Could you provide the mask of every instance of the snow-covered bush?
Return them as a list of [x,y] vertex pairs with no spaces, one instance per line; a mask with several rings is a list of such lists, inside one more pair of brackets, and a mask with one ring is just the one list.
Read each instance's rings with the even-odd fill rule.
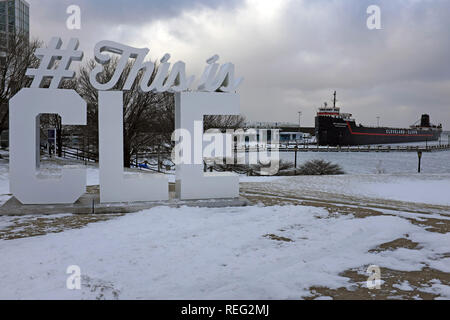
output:
[[297,170],[297,174],[304,175],[337,175],[345,173],[341,167],[337,164],[333,164],[333,163],[322,160],[316,159],[317,160],[312,160],[305,163]]

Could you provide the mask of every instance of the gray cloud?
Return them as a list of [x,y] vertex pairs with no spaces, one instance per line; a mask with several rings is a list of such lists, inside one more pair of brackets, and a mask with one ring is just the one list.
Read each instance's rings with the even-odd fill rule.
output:
[[[112,40],[126,40],[131,29],[150,23],[162,20],[171,17],[176,17],[188,8],[193,9],[207,8],[213,10],[225,4],[231,9],[238,1],[233,0],[201,0],[197,1],[181,0],[137,0],[131,1],[119,0],[29,0],[31,8],[31,21],[32,35],[46,41],[56,34],[64,38],[77,37],[81,40],[81,49],[91,52],[95,43],[106,36]],[[71,5],[77,5],[81,8],[82,30],[69,30],[65,27],[68,16],[66,9]]]
[[[297,121],[297,111],[302,110],[304,114],[303,124],[312,125],[316,108],[326,100],[330,100],[332,91],[336,89],[345,111],[350,112],[362,123],[374,124],[379,114],[384,124],[403,126],[411,124],[424,112],[430,113],[434,122],[441,122],[448,128],[450,124],[450,63],[450,2],[445,0],[397,0],[361,0],[343,1],[321,0],[287,1],[198,1],[92,1],[30,0],[33,34],[47,41],[54,33],[66,38],[78,36],[88,56],[95,42],[105,38],[135,45],[150,47],[153,58],[165,52],[173,53],[173,58],[187,61],[191,73],[199,75],[207,57],[218,52],[222,61],[234,61],[238,73],[246,78],[241,90],[243,112],[250,120],[271,121]],[[65,9],[70,4],[80,4],[83,16],[81,32],[65,30]],[[382,30],[368,30],[366,26],[366,9],[371,3],[381,6]]]

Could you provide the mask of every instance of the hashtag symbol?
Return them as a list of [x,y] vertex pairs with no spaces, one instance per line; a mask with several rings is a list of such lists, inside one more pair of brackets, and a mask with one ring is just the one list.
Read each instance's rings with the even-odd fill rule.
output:
[[32,88],[41,88],[45,84],[45,80],[51,79],[49,88],[54,89],[58,88],[62,80],[67,79],[71,79],[75,76],[75,72],[68,69],[73,61],[81,61],[83,57],[83,51],[77,51],[79,44],[78,39],[74,38],[70,40],[66,50],[61,49],[62,41],[58,36],[51,39],[48,48],[37,48],[34,54],[37,58],[41,60],[39,68],[35,69],[28,69],[26,75],[34,78],[31,85]]

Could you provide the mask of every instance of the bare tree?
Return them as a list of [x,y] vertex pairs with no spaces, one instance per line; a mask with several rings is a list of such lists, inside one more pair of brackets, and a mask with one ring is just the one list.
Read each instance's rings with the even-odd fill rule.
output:
[[[146,152],[153,151],[157,148],[170,148],[171,144],[171,134],[174,129],[174,99],[173,94],[165,92],[166,93],[142,92],[138,86],[142,77],[142,73],[140,73],[130,90],[124,92],[123,116],[124,130],[124,165],[129,168],[132,163],[132,157],[140,152]],[[77,81],[78,85],[77,89],[79,93],[86,101],[88,105],[88,130],[86,134],[98,136],[98,91],[91,84],[89,80],[89,75],[95,66],[95,62],[91,60],[81,68]],[[109,63],[104,66],[104,71],[96,77],[102,83],[109,81],[114,73],[119,59],[112,59]],[[132,62],[129,62],[118,82],[113,89],[118,90],[122,89],[132,66]],[[150,81],[152,81],[156,73],[157,67],[155,71]]]
[[32,78],[30,78],[25,75],[28,68],[36,68],[39,64],[39,60],[35,57],[34,53],[37,48],[41,47],[42,42],[37,39],[30,41],[22,35],[10,36],[9,44],[4,56],[0,58],[0,132],[8,128],[9,111],[8,102],[21,89],[30,85]]
[[221,130],[230,129],[234,129],[243,128],[245,121],[245,117],[238,115],[209,115],[204,117],[204,130],[213,129],[223,129]]

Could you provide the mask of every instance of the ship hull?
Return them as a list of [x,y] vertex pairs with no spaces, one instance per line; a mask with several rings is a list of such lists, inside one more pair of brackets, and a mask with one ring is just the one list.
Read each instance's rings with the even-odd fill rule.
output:
[[316,138],[319,145],[339,146],[360,145],[380,144],[403,143],[429,141],[437,141],[442,133],[442,129],[430,128],[426,128],[422,129],[418,128],[410,129],[405,128],[365,127],[356,125],[355,121],[349,121],[335,117],[316,116]]

